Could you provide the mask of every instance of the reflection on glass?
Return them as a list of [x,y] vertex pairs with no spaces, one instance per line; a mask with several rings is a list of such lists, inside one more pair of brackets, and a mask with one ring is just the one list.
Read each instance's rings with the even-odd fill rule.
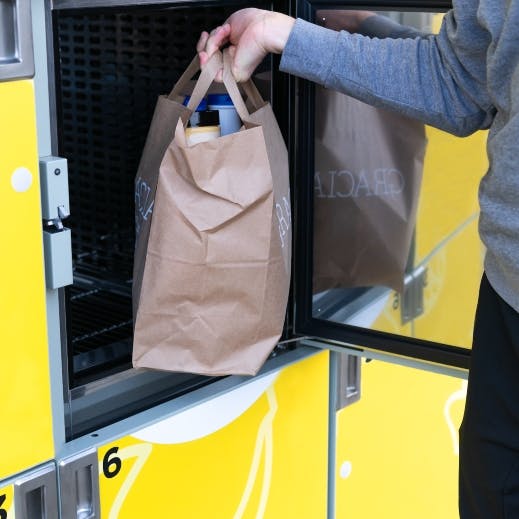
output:
[[[481,249],[477,231],[477,183],[486,166],[481,135],[462,140],[395,113],[374,108],[345,95],[320,87],[315,88],[315,165],[314,190],[313,315],[318,318],[461,346],[469,346],[476,295],[483,264],[467,270],[463,262],[467,248]],[[428,13],[384,12],[368,19],[364,11],[317,11],[317,21],[333,29],[357,30],[369,36],[378,36],[369,32],[383,27],[382,37],[421,37],[438,29],[442,14]],[[377,22],[377,17],[390,18],[390,24]]]

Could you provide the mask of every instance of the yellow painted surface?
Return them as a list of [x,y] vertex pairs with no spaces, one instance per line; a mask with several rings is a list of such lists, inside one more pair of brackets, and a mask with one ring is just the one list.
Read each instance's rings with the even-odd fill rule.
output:
[[424,291],[424,314],[418,317],[414,324],[416,337],[425,337],[433,341],[470,348],[471,346],[474,317],[477,301],[480,281],[483,269],[483,252],[477,231],[477,220],[474,220],[435,254],[428,263],[427,281]]
[[15,519],[14,506],[14,488],[13,484],[5,487],[0,487],[0,519]]
[[428,144],[424,167],[424,175],[418,211],[416,230],[416,265],[426,263],[427,277],[424,293],[424,314],[416,319],[413,334],[419,338],[452,345],[470,348],[475,307],[483,266],[483,248],[478,233],[477,222],[479,210],[477,195],[480,180],[489,165],[486,156],[486,132],[479,132],[467,138],[458,138],[441,131],[427,127]]
[[[337,413],[336,502],[337,517],[356,519],[458,519],[457,496],[458,430],[463,411],[467,383],[459,379],[378,361],[362,364],[362,396],[360,402]],[[416,265],[425,263],[427,271],[424,293],[424,313],[406,328],[402,328],[402,333],[442,343],[470,347],[474,314],[483,265],[483,249],[477,231],[477,191],[480,179],[486,170],[485,144],[486,134],[480,133],[465,139],[456,138],[428,127],[428,143],[416,231]],[[375,324],[375,328],[398,333],[399,312],[395,310],[397,295],[393,293],[384,311]]]
[[419,263],[428,255],[447,237],[472,215],[476,214],[479,210],[477,194],[480,179],[486,171],[488,166],[486,155],[486,132],[479,132],[467,138],[458,138],[433,128],[427,127],[428,142],[424,165],[424,171],[417,217],[416,250],[417,255],[415,263]]
[[486,133],[480,132],[467,138],[458,138],[433,128],[426,127],[428,143],[425,157],[423,179],[420,194],[415,233],[416,247],[414,267],[425,265],[427,269],[427,285],[424,292],[424,314],[417,319],[414,324],[402,324],[400,295],[395,292],[388,292],[388,299],[382,313],[369,327],[375,330],[398,334],[463,347],[470,347],[473,318],[479,285],[483,269],[483,248],[478,233],[477,222],[479,210],[477,195],[479,183],[488,166],[485,149]]
[[[166,432],[162,441],[143,441],[144,432],[123,438],[99,449],[101,501],[103,517],[110,519],[134,519],[138,517],[197,519],[205,518],[218,519],[326,519],[328,419],[328,352],[322,352],[286,368],[259,394],[257,399],[233,420],[209,434],[183,441],[168,439]],[[210,409],[202,415],[202,422],[216,418],[221,410],[213,409],[212,419]],[[177,437],[178,433],[172,421],[171,435]],[[120,471],[115,457],[120,459]],[[203,429],[208,423],[200,423]]]
[[[2,353],[2,422],[4,426],[0,428],[0,444],[2,448],[2,460],[0,464],[0,479],[4,478],[53,457],[50,391],[46,324],[41,222],[33,81],[0,82],[0,219],[3,224],[0,259],[0,346]],[[13,181],[17,187],[20,191],[14,190]]]
[[377,361],[362,363],[362,396],[360,401],[337,413],[336,495],[336,518],[356,519],[457,519],[457,496],[458,428],[461,420],[465,394],[465,382],[459,379]]

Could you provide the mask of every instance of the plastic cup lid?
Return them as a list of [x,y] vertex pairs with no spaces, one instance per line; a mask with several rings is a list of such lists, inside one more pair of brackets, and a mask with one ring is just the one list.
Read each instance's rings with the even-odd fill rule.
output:
[[[207,101],[204,97],[204,99],[202,99],[198,107],[197,107],[196,111],[202,111],[207,109]],[[184,100],[183,103],[184,106],[187,106],[191,97],[190,95],[186,95]]]
[[211,94],[208,94],[207,98],[208,100],[208,104],[210,105],[214,105],[233,106],[233,103],[229,95],[230,94],[222,93],[215,93]]

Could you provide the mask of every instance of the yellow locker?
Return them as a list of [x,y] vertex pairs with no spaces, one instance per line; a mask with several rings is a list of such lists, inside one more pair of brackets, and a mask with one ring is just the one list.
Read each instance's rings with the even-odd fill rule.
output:
[[103,516],[109,519],[133,519],[137,517],[180,517],[187,519],[210,517],[216,519],[275,519],[289,517],[304,519],[325,519],[327,503],[328,399],[328,352],[322,352],[251,382],[247,385],[98,448],[101,508]]
[[351,519],[439,519],[454,519],[458,518],[457,499],[458,430],[465,398],[466,382],[458,378],[389,363],[373,360],[362,365],[362,397],[358,402],[337,412],[337,446],[335,464],[336,494],[336,518],[347,517]]
[[3,452],[0,464],[0,480],[54,457],[45,307],[45,291],[43,265],[42,232],[33,81],[29,80],[0,82],[0,216],[3,223],[2,251],[0,258],[0,340],[3,367],[2,386],[3,390],[2,425],[0,429],[0,442]]

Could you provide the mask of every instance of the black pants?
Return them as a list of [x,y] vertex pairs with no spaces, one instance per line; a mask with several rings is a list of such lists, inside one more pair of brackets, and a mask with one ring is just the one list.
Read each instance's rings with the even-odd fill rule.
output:
[[519,315],[497,295],[484,276],[481,285],[475,324],[466,406],[463,420],[460,430],[460,473],[459,506],[461,519],[519,519]]

